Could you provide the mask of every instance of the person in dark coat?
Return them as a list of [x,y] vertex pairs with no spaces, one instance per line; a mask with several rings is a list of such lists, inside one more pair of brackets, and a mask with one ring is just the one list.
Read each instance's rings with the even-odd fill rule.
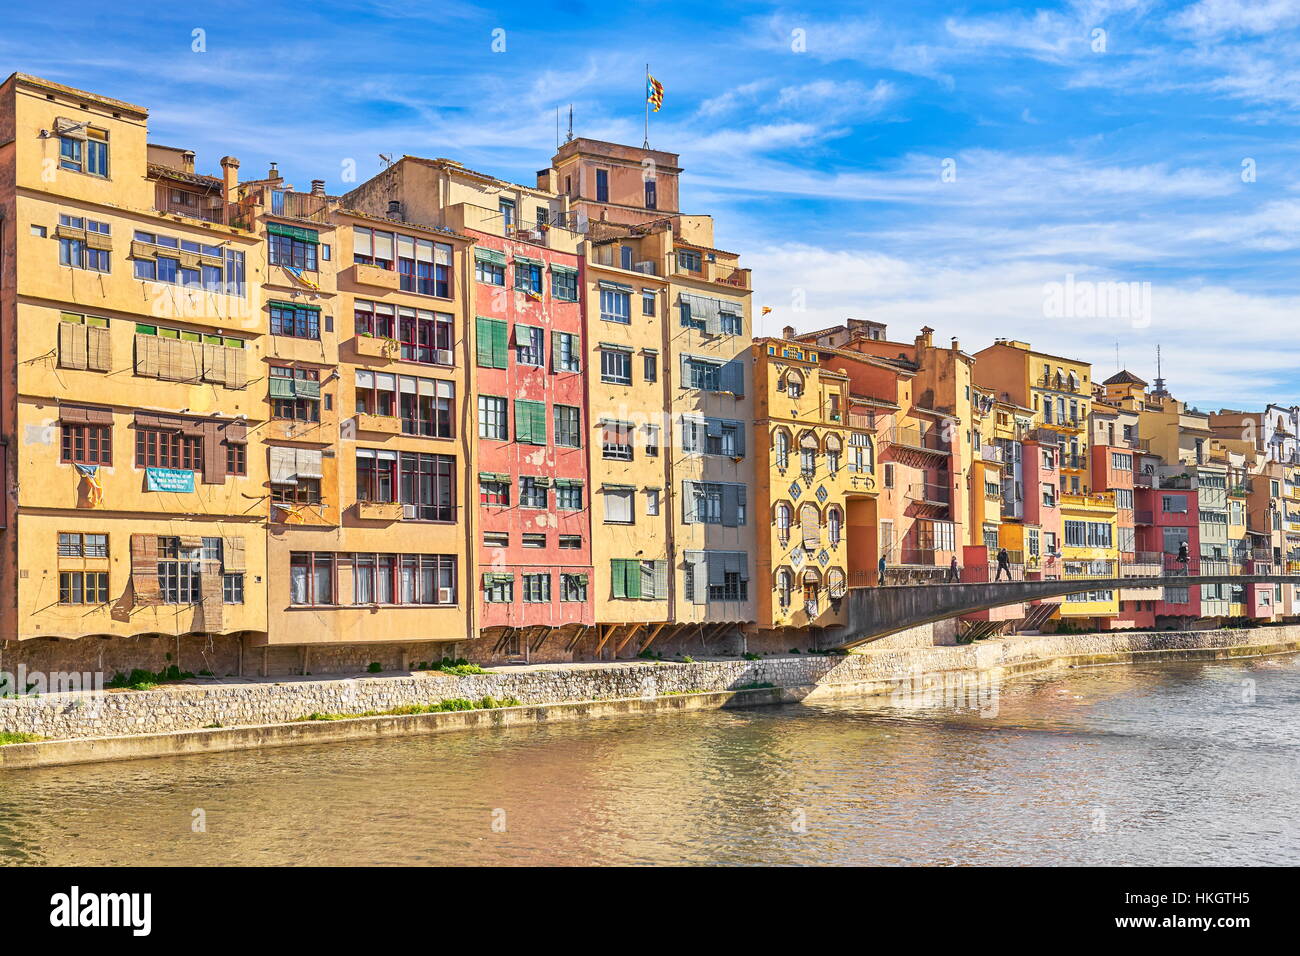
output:
[[882,586],[885,584],[886,568],[886,556],[882,553],[879,558],[878,563],[878,586]]
[[948,572],[948,581],[959,581],[960,579],[959,568],[957,559],[954,554],[951,560]]
[[995,581],[1001,580],[1001,576],[1005,571],[1008,582],[1012,580],[1009,554],[1005,548],[1000,548],[996,558],[997,562],[997,571],[995,577]]
[[1188,543],[1184,541],[1180,544],[1177,556],[1177,560],[1181,567],[1181,573],[1185,575],[1188,573],[1188,566],[1190,559]]

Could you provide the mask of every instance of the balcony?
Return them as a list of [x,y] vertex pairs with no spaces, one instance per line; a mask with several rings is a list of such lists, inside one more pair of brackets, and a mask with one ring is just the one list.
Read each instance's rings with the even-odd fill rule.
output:
[[352,338],[353,349],[356,355],[390,361],[399,357],[400,353],[400,343],[395,339],[378,336],[359,334]]
[[271,215],[304,220],[319,223],[328,223],[330,219],[330,202],[328,196],[309,193],[299,193],[286,190],[271,190]]
[[675,274],[744,290],[750,289],[750,270],[726,263],[701,261],[701,269],[693,270],[676,263],[673,270]]
[[400,284],[401,276],[397,271],[384,269],[379,267],[359,263],[353,265],[344,271],[344,275],[348,277],[353,284],[382,289],[389,291],[400,291]]
[[1048,374],[1050,375],[1040,375],[1034,383],[1036,387],[1078,394],[1083,394],[1080,380],[1067,375]]
[[891,444],[901,447],[935,454],[946,455],[951,455],[951,444],[934,430],[924,431],[918,428],[905,426],[896,426],[889,431],[889,440]]
[[357,432],[364,432],[388,435],[397,435],[402,433],[402,422],[399,417],[364,413],[358,413],[355,417],[356,428]]
[[991,463],[1002,464],[1005,459],[1003,447],[996,445],[986,444],[981,447],[980,452],[981,460]]
[[927,504],[940,505],[947,505],[951,503],[951,489],[947,484],[919,483],[917,487],[918,497]]
[[251,228],[250,209],[235,203],[226,203],[218,193],[200,193],[177,189],[162,183],[156,183],[154,209],[159,213],[183,217],[203,222],[224,225],[247,230]]
[[357,518],[363,520],[385,521],[389,522],[400,520],[403,516],[403,505],[399,502],[380,502],[358,501],[355,507]]
[[1134,519],[1135,525],[1145,525],[1149,526],[1154,524],[1153,517],[1153,511],[1149,510],[1138,510],[1134,512]]

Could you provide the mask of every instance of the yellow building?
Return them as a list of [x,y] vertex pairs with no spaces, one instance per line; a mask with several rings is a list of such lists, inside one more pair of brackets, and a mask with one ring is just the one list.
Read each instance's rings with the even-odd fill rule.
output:
[[220,179],[193,174],[192,155],[148,145],[146,109],[17,73],[0,85],[0,320],[10,370],[4,414],[6,515],[0,559],[5,637],[111,638],[65,654],[111,668],[119,661],[225,671],[238,666],[242,635],[266,633],[266,603],[263,537],[265,461],[248,449],[268,415],[264,391],[249,384],[262,373],[264,341],[257,279],[264,271],[265,247]]
[[[1062,522],[1062,578],[1072,577],[1105,579],[1119,577],[1119,555],[1117,529],[1117,515],[1113,492],[1093,494],[1064,494],[1059,497]],[[1060,615],[1063,620],[1083,618],[1102,619],[1116,616],[1119,612],[1119,591],[1112,589],[1100,589],[1067,596],[1060,605]]]
[[842,362],[848,356],[836,350],[811,349],[785,339],[762,338],[753,345],[756,416],[753,432],[754,461],[761,464],[756,473],[756,523],[771,526],[757,541],[757,638],[768,638],[774,650],[786,650],[793,630],[816,641],[819,631],[845,624],[844,599],[848,581],[850,529],[846,520],[848,498],[876,494],[874,445],[870,431],[852,429],[849,418],[849,375],[825,366],[823,360]]

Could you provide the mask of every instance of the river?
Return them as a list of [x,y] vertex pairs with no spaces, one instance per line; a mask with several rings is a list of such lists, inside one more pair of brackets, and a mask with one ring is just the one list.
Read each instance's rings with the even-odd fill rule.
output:
[[924,864],[1243,865],[1300,864],[1300,655],[1231,663],[1103,667],[1017,680],[980,700],[849,701],[594,721],[589,723],[7,772],[0,776],[0,862],[11,865],[432,864]]

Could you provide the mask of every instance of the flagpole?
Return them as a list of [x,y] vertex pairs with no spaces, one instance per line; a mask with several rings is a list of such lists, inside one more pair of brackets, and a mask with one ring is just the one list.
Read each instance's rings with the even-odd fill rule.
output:
[[644,90],[645,106],[645,136],[643,146],[644,149],[649,149],[648,129],[649,127],[649,98],[649,80],[650,76],[649,71],[649,65],[647,62],[646,66]]

